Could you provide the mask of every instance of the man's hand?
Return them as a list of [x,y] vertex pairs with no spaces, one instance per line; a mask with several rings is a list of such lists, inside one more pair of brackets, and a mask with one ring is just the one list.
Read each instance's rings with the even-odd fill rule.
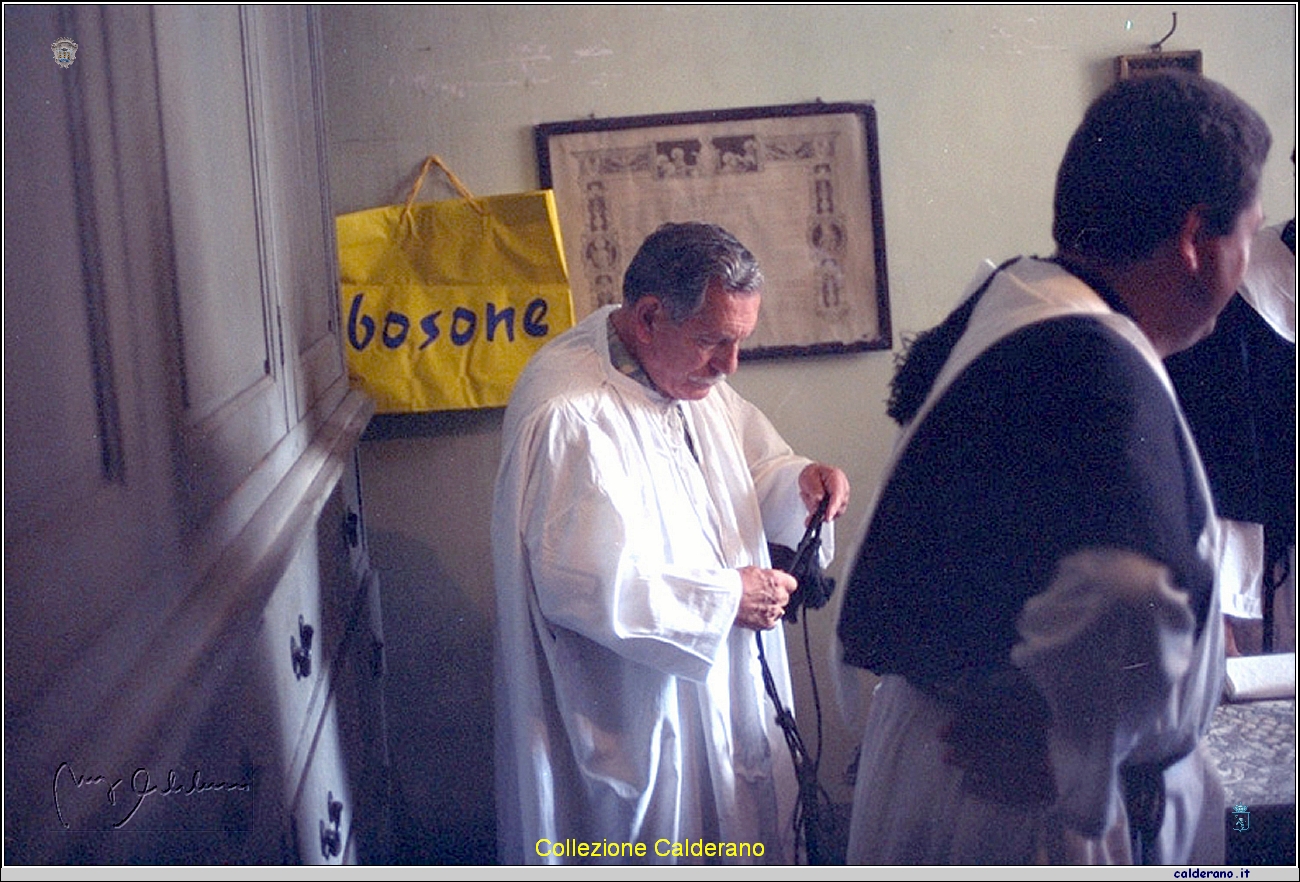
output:
[[819,463],[811,463],[801,472],[799,478],[799,486],[801,497],[811,516],[824,496],[830,497],[826,515],[826,521],[832,521],[838,517],[847,509],[850,496],[850,485],[846,474],[838,468]]
[[1058,797],[1049,752],[1048,733],[1051,723],[1051,712],[1046,702],[1026,675],[1014,668],[962,679],[955,698],[948,701],[953,717],[940,733],[945,744],[944,763],[963,769],[962,789],[987,801],[1019,807],[1050,805]]
[[797,588],[797,579],[783,571],[750,566],[739,569],[742,581],[742,597],[735,621],[736,625],[758,631],[772,629],[783,616],[791,595]]

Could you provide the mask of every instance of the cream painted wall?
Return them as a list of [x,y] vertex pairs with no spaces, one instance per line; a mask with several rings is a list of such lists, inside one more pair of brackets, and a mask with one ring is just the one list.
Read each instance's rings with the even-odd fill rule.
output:
[[[811,101],[874,101],[877,111],[894,340],[938,322],[954,304],[980,259],[1050,251],[1051,198],[1056,164],[1087,103],[1112,79],[1115,54],[1140,52],[1167,33],[1174,9],[1181,15],[1166,50],[1202,49],[1206,74],[1224,82],[1253,104],[1272,126],[1276,143],[1264,183],[1266,212],[1276,221],[1294,214],[1296,10],[1289,5],[934,6],[330,6],[323,9],[331,180],[337,212],[398,201],[423,155],[439,152],[477,194],[531,189],[538,181],[530,127],[540,122]],[[490,722],[490,677],[485,674],[492,618],[488,525],[492,478],[499,449],[500,412],[390,420],[363,449],[368,518],[376,534],[375,561],[385,574],[390,670],[397,681],[404,661],[428,676],[441,719],[422,736],[457,738]],[[895,434],[882,405],[893,362],[890,353],[745,363],[733,384],[762,408],[797,450],[844,467],[854,483],[854,505],[840,532],[843,546],[855,537]],[[451,839],[475,847],[492,808],[478,803],[470,820],[447,814],[443,793],[460,787],[463,769],[491,777],[482,739],[471,748],[409,745],[415,764],[436,756],[460,767],[454,780],[425,767],[408,771],[405,796]],[[838,800],[849,798],[841,777],[857,737],[836,716],[821,665],[829,744],[821,778]],[[833,626],[828,612],[813,615],[823,646]],[[454,675],[429,660],[464,661]]]

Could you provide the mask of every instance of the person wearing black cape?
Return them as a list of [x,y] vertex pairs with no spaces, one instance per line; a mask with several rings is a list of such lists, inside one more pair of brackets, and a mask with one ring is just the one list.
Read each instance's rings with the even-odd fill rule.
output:
[[1205,337],[1242,279],[1262,216],[1257,190],[1271,135],[1259,116],[1226,88],[1195,75],[1159,74],[1118,82],[1094,102],[1074,135],[1058,172],[1052,259],[1021,258],[980,274],[967,299],[940,327],[914,342],[894,382],[890,413],[904,427],[847,584],[838,631],[846,663],[884,675],[870,705],[858,771],[848,857],[855,863],[1220,863],[1223,858],[1223,792],[1198,746],[1219,698],[1224,648],[1216,591],[1213,505],[1201,464],[1161,360]]

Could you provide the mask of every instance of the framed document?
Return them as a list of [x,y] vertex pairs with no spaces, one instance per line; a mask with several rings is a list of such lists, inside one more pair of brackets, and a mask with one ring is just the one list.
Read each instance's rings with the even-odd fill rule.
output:
[[663,115],[547,123],[534,127],[541,185],[554,190],[578,320],[602,305],[620,301],[623,271],[643,240],[664,222],[712,222],[729,230],[756,255],[766,279],[759,325],[740,353],[746,358],[843,352],[892,348],[875,113],[869,103],[815,103]]
[[1117,78],[1122,80],[1145,74],[1172,70],[1177,71],[1184,71],[1196,74],[1202,74],[1202,53],[1198,50],[1189,51],[1171,52],[1156,51],[1142,54],[1122,55],[1116,57],[1116,66]]

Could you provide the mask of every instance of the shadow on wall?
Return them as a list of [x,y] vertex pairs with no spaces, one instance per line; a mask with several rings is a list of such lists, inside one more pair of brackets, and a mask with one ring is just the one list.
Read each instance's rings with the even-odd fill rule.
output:
[[396,864],[492,864],[496,862],[493,765],[492,624],[474,609],[463,590],[448,578],[431,548],[409,536],[391,531],[372,530],[369,536],[372,559],[381,576],[387,663],[385,695],[392,780],[392,862]]

